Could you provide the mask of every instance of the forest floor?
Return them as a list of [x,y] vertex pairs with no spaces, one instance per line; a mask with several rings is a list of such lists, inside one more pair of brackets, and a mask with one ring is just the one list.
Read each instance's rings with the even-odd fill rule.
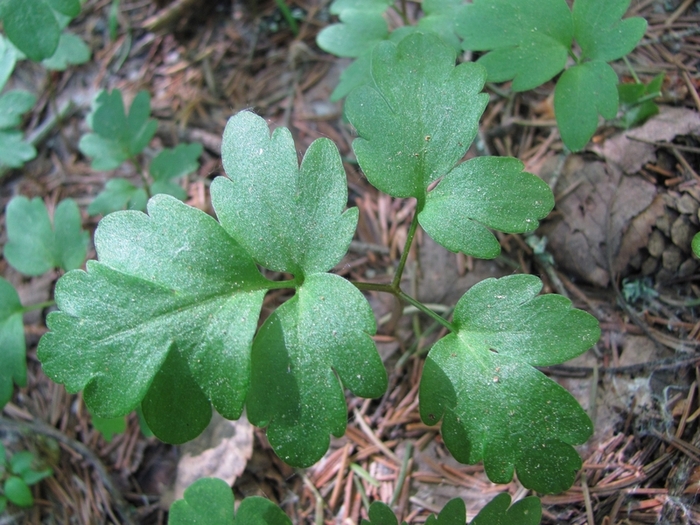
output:
[[[537,274],[545,283],[544,291],[562,294],[599,320],[603,334],[596,346],[575,361],[543,370],[574,394],[596,423],[594,436],[578,449],[585,464],[573,487],[563,494],[543,496],[543,524],[700,524],[700,417],[698,385],[700,378],[700,262],[690,253],[690,238],[699,231],[700,185],[700,6],[685,0],[634,0],[629,14],[645,16],[649,24],[644,40],[628,58],[643,82],[664,73],[659,115],[628,131],[603,125],[583,154],[566,154],[553,119],[553,82],[530,92],[511,94],[506,85],[486,86],[491,99],[481,122],[480,136],[490,154],[515,156],[553,188],[557,206],[535,235],[548,241],[545,249],[534,250],[522,235],[498,235],[504,253],[492,262],[449,253],[423,234],[411,254],[405,286],[424,302],[448,308],[475,282],[516,272]],[[195,141],[205,146],[198,172],[183,182],[189,204],[211,213],[208,184],[223,172],[220,155],[221,136],[228,117],[250,107],[273,126],[288,126],[301,153],[318,137],[329,137],[339,147],[349,179],[349,204],[360,208],[359,228],[350,252],[335,271],[355,280],[387,282],[397,264],[415,203],[382,195],[363,178],[352,151],[353,130],[342,117],[342,105],[328,100],[347,61],[323,53],[314,42],[317,32],[333,21],[322,0],[295,0],[286,3],[304,11],[297,36],[283,23],[274,2],[204,1],[168,20],[168,2],[121,0],[117,38],[111,41],[107,24],[112,0],[89,0],[71,27],[93,50],[91,63],[48,74],[40,65],[22,62],[11,82],[37,94],[39,101],[25,124],[28,135],[58,111],[66,113],[38,143],[38,157],[20,169],[1,174],[0,210],[16,195],[43,198],[50,209],[63,198],[73,197],[83,209],[84,227],[94,231],[98,221],[84,209],[114,174],[138,181],[139,175],[130,163],[114,172],[95,172],[77,148],[93,98],[100,89],[122,89],[128,105],[139,90],[148,90],[159,127],[152,149]],[[498,492],[506,491],[518,500],[529,493],[515,480],[507,485],[491,484],[480,465],[459,465],[444,448],[438,429],[422,424],[418,410],[418,386],[424,355],[442,332],[414,313],[392,322],[393,301],[372,292],[367,295],[380,322],[376,342],[389,373],[389,391],[380,401],[348,397],[348,426],[345,436],[333,439],[329,453],[316,466],[303,470],[289,468],[273,454],[262,431],[245,422],[217,421],[194,443],[177,448],[143,436],[135,413],[128,417],[126,430],[108,441],[94,427],[80,395],[71,395],[44,375],[36,358],[36,346],[45,329],[45,310],[25,316],[29,379],[4,409],[0,434],[8,450],[33,449],[55,473],[33,488],[37,504],[27,511],[10,506],[0,523],[123,523],[166,524],[168,506],[196,476],[219,475],[232,483],[236,496],[264,495],[282,506],[296,524],[358,524],[366,514],[364,498],[392,503],[400,518],[418,524],[455,496],[466,501],[469,520]],[[28,280],[2,260],[0,274],[16,286],[25,305],[49,300],[59,271]],[[614,65],[623,81],[632,81],[623,62]],[[6,242],[4,211],[0,219],[0,245]],[[275,305],[280,295],[269,294],[265,305]]]

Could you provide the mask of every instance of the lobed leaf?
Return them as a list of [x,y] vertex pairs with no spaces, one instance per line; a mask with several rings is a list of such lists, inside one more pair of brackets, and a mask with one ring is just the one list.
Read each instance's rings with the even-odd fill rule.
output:
[[329,8],[330,14],[341,15],[346,11],[358,11],[370,13],[373,12],[382,14],[393,2],[393,0],[334,0]]
[[143,402],[146,421],[157,436],[167,441],[182,441],[196,437],[208,421],[208,417],[192,414],[200,410],[209,415],[209,402],[226,418],[235,419],[240,416],[248,389],[250,370],[249,353],[267,283],[248,255],[212,217],[169,196],[157,195],[148,202],[148,215],[133,211],[116,212],[102,219],[95,234],[95,244],[99,261],[88,261],[87,271],[70,271],[59,280],[54,294],[60,311],[49,314],[47,324],[50,330],[40,341],[38,355],[48,376],[72,392],[84,389],[84,398],[90,411],[99,417],[110,418],[126,414]]
[[370,51],[378,42],[388,39],[389,33],[387,23],[382,16],[382,11],[362,11],[354,9],[349,9],[341,11],[340,18],[341,22],[326,27],[317,35],[317,43],[320,48],[339,57],[359,57]]
[[376,86],[362,86],[351,93],[346,102],[346,115],[357,131],[359,136],[352,144],[359,163],[370,182],[382,191],[396,197],[416,197],[420,202],[425,199],[429,185],[449,172],[465,153],[478,131],[478,120],[486,105],[489,96],[480,93],[485,81],[485,71],[479,65],[468,63],[455,67],[456,53],[435,35],[414,33],[397,43],[383,42],[375,47],[372,59],[372,76]]
[[195,172],[199,167],[198,158],[201,156],[203,149],[202,145],[198,143],[181,144],[171,149],[167,148],[160,152],[152,161],[149,168],[149,172],[152,178],[157,181],[161,181],[180,177]]
[[509,493],[501,493],[492,499],[479,513],[472,521],[469,525],[538,525],[541,521],[542,511],[540,501],[537,497],[532,496],[524,498],[511,505],[511,499]]
[[19,168],[26,162],[35,158],[37,153],[34,146],[24,141],[24,136],[20,131],[10,130],[0,130],[0,164],[13,168]]
[[43,60],[41,65],[50,70],[65,71],[70,65],[79,65],[89,61],[91,54],[90,49],[84,41],[75,34],[64,31],[60,36],[57,48],[52,56]]
[[533,367],[561,363],[585,351],[597,341],[601,333],[596,320],[584,311],[572,309],[569,299],[554,295],[536,296],[542,287],[539,279],[530,275],[514,275],[500,279],[487,279],[472,287],[460,300],[455,309],[453,323],[457,331],[436,342],[427,357],[420,386],[421,419],[428,425],[434,425],[443,417],[442,434],[446,446],[459,462],[472,464],[483,460],[487,475],[494,483],[509,483],[515,470],[523,486],[545,493],[561,492],[571,486],[582,461],[572,446],[583,443],[593,431],[590,419],[568,392]]
[[58,45],[61,30],[52,9],[45,0],[5,0],[2,13],[4,30],[9,40],[32,61],[40,61],[53,55]]
[[300,167],[291,133],[285,128],[277,128],[271,136],[265,120],[244,110],[230,119],[224,132],[222,147],[223,165],[230,178],[220,177],[214,180],[211,187],[212,204],[222,225],[258,263],[272,270],[291,273],[298,277],[329,270],[344,256],[352,238],[358,217],[358,210],[354,208],[343,211],[347,203],[347,184],[344,170],[337,148],[329,139],[318,139],[309,146]]
[[646,20],[640,17],[635,17],[621,20],[630,4],[630,0],[576,0],[573,7],[574,35],[581,48],[582,53],[581,59],[599,60],[609,62],[620,58],[631,52],[645,33],[647,25]]
[[[9,41],[0,34],[0,90],[1,92],[13,71],[17,60],[17,55],[13,46],[9,44]],[[2,17],[2,13],[0,13],[0,17]]]
[[461,49],[461,42],[455,31],[455,20],[460,16],[460,12],[464,7],[462,0],[424,0],[421,6],[424,16],[419,21],[416,27],[420,32],[432,32],[436,34],[447,44],[453,47],[458,53]]
[[[13,286],[6,279],[0,278],[0,349],[3,349],[0,353],[0,407],[4,406],[12,397],[14,383],[22,387],[26,385],[26,347],[24,334],[23,315],[24,311],[17,293]],[[3,457],[0,457],[0,462],[4,460],[4,450]]]
[[34,500],[30,490],[26,483],[20,477],[12,475],[6,478],[3,485],[3,492],[9,501],[20,507],[32,507]]
[[437,517],[434,515],[429,516],[424,525],[464,525],[466,521],[466,507],[463,500],[459,498],[454,498],[447,503],[439,513]]
[[556,118],[563,142],[571,151],[578,151],[584,148],[595,132],[598,126],[599,114],[608,120],[613,118],[617,115],[618,105],[617,76],[611,67],[603,61],[595,60],[569,68],[561,76],[555,88],[554,97],[554,106]]
[[619,119],[620,124],[626,129],[639,125],[646,121],[650,117],[658,114],[659,110],[653,99],[661,96],[661,89],[665,75],[662,73],[653,78],[648,84],[639,83],[621,84],[617,86],[618,90],[619,101],[622,111],[622,115]]
[[565,0],[541,0],[524,2],[520,0],[475,0],[459,13],[456,22],[456,33],[463,38],[462,46],[464,50],[489,51],[478,60],[488,71],[488,80],[495,83],[513,79],[512,87],[513,91],[525,91],[536,87],[551,79],[565,67],[574,36],[572,15]]
[[147,194],[145,190],[134,185],[128,180],[121,178],[114,178],[107,181],[103,191],[98,194],[88,207],[87,210],[90,215],[106,214],[127,208],[131,210],[136,210],[141,211],[145,210],[148,198]]
[[85,259],[89,240],[89,233],[82,230],[82,219],[77,204],[71,199],[62,200],[55,208],[53,226],[44,203],[38,196],[30,201],[21,195],[12,199],[6,208],[6,221],[8,241],[4,249],[4,255],[9,264],[21,273],[31,276],[40,275],[55,267],[70,270],[80,267]]
[[92,112],[87,116],[88,123],[94,132],[83,136],[79,143],[79,148],[85,155],[93,158],[91,167],[96,170],[107,170],[116,169],[125,161],[133,158],[144,150],[157,130],[157,122],[149,118],[150,112],[150,95],[145,91],[140,91],[134,99],[127,116],[123,103],[121,91],[115,89],[111,92],[103,90],[98,95],[93,102]]
[[265,321],[253,343],[251,389],[247,404],[247,415],[255,426],[268,426],[267,436],[277,455],[290,465],[306,467],[318,461],[329,448],[329,433],[340,437],[346,429],[347,415],[343,386],[361,397],[379,397],[385,392],[387,385],[386,371],[370,336],[375,333],[376,327],[372,311],[362,293],[341,277],[329,274],[314,274],[306,277],[295,296],[280,307]]
[[425,206],[418,216],[420,224],[435,241],[454,252],[460,252],[482,258],[494,258],[500,253],[500,244],[487,227],[510,233],[522,233],[536,229],[540,220],[547,216],[554,206],[554,197],[548,185],[536,176],[522,171],[524,164],[515,158],[479,157],[464,162],[447,174],[437,187],[428,193]]
[[5,129],[18,126],[21,122],[21,116],[28,111],[31,110],[36,102],[36,97],[32,94],[23,90],[12,90],[0,95],[0,129]]
[[126,418],[122,416],[115,418],[101,418],[92,416],[91,421],[93,428],[99,432],[107,443],[111,442],[115,435],[125,432],[127,425]]

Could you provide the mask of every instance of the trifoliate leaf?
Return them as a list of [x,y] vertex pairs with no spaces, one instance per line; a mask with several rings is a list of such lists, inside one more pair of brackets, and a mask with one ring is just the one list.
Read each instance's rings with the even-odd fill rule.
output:
[[571,151],[578,151],[584,148],[597,129],[599,114],[608,119],[612,119],[616,116],[618,108],[617,76],[613,69],[605,62],[597,60],[583,63],[568,69],[562,74],[555,88],[554,97],[554,106],[556,118],[563,142]]
[[[10,283],[4,279],[0,277],[0,350],[0,399],[0,407],[4,406],[11,398],[13,393],[13,384],[20,386],[26,386],[26,350],[24,334],[23,317],[24,310],[21,304],[18,294]],[[1,465],[4,458],[0,458]]]
[[[0,90],[1,92],[13,71],[17,60],[17,56],[14,48],[0,33]],[[0,18],[2,15],[0,12]]]
[[40,61],[53,55],[58,45],[61,31],[53,11],[45,0],[5,0],[2,13],[4,30],[9,40],[30,59],[34,61]]
[[428,193],[425,207],[418,215],[420,224],[435,241],[454,252],[460,252],[480,258],[494,258],[500,253],[500,244],[487,227],[510,233],[520,233],[536,229],[540,220],[547,216],[554,206],[554,197],[548,185],[536,176],[522,171],[523,165],[518,159],[497,157],[478,157],[462,163],[445,176],[435,189]]
[[74,34],[69,32],[63,32],[60,37],[58,45],[56,50],[52,56],[42,61],[42,65],[49,70],[65,71],[70,65],[77,65],[85,63],[90,59],[91,53],[90,49],[87,45],[81,38]]
[[104,190],[98,194],[88,207],[87,210],[90,215],[106,214],[127,208],[133,210],[141,211],[145,209],[148,197],[145,190],[134,185],[130,181],[120,178],[109,179]]
[[462,49],[477,51],[490,51],[477,61],[488,69],[488,81],[501,82],[513,79],[512,87],[513,91],[525,91],[536,87],[551,79],[565,67],[573,36],[573,26],[572,15],[565,0],[543,0],[533,1],[511,0],[476,0],[459,12],[456,22],[456,33],[463,38]]
[[150,111],[150,95],[145,91],[140,91],[134,99],[127,116],[124,106],[121,93],[118,89],[110,92],[102,90],[93,102],[92,112],[87,116],[88,123],[94,132],[81,137],[79,148],[85,155],[93,158],[91,166],[96,170],[108,170],[115,169],[128,159],[132,159],[146,147],[155,133],[157,126],[157,121],[149,119]]
[[19,476],[10,476],[4,481],[3,488],[3,493],[12,503],[20,507],[32,507],[34,500],[30,490],[26,483]]
[[[195,438],[202,424],[201,418],[188,419],[183,416],[199,408],[206,397],[225,418],[235,419],[240,416],[248,388],[250,372],[250,350],[267,282],[259,273],[253,261],[212,217],[169,196],[157,195],[148,202],[148,215],[134,211],[115,212],[102,219],[95,234],[95,244],[99,261],[88,261],[87,271],[70,271],[57,282],[55,294],[60,311],[49,314],[47,321],[50,332],[40,340],[38,355],[48,376],[72,392],[84,389],[84,399],[91,412],[99,417],[111,418],[127,414],[145,399],[149,409],[157,408],[164,411],[155,415],[144,410],[147,423],[157,436],[179,441]],[[164,391],[166,380],[179,406],[168,405]],[[179,395],[179,388],[184,388],[191,397]],[[164,429],[164,423],[169,417],[172,425]]]
[[599,60],[608,62],[618,59],[631,52],[645,33],[647,25],[646,21],[640,17],[635,17],[621,20],[630,4],[630,0],[575,0],[573,8],[574,36],[581,48],[582,54],[581,59]]
[[466,507],[463,500],[459,498],[454,498],[447,503],[440,512],[438,516],[433,515],[429,516],[424,525],[464,525],[466,521]]
[[4,255],[10,265],[23,274],[31,276],[40,275],[53,268],[60,268],[70,270],[80,267],[85,259],[89,240],[89,233],[82,230],[82,219],[77,204],[71,199],[62,200],[54,211],[53,226],[44,203],[39,197],[30,200],[22,196],[17,196],[9,203],[6,210],[6,220],[8,241],[4,249]]
[[230,486],[222,480],[217,478],[200,478],[185,490],[183,499],[176,500],[170,507],[168,521],[168,525],[234,525],[234,497]]
[[314,274],[306,277],[295,296],[276,310],[264,323],[254,341],[251,359],[252,363],[251,388],[247,405],[248,419],[257,426],[268,426],[267,436],[277,455],[290,465],[307,467],[319,460],[328,449],[331,434],[341,436],[346,429],[347,411],[343,390],[344,386],[360,397],[379,397],[385,392],[387,385],[386,372],[371,337],[377,329],[372,311],[363,295],[348,281],[332,274]]
[[191,173],[197,170],[199,166],[198,158],[201,156],[203,148],[201,144],[194,143],[192,144],[181,144],[171,149],[167,148],[160,152],[152,161],[149,168],[149,172],[152,178],[156,181],[162,181],[180,177]]
[[21,122],[21,116],[32,108],[36,102],[36,97],[32,94],[23,90],[12,90],[0,95],[0,129],[4,129],[18,126]]
[[379,501],[375,501],[370,506],[368,513],[369,521],[364,519],[361,521],[361,525],[398,525],[398,521],[395,515],[389,506]]
[[34,146],[24,141],[24,136],[20,131],[8,130],[0,130],[0,165],[4,165],[13,168],[19,168],[26,162],[35,158],[37,153]]
[[292,525],[290,518],[276,505],[266,498],[253,496],[244,499],[241,503],[236,514],[235,525]]
[[346,103],[346,114],[360,136],[353,143],[353,148],[362,169],[371,183],[382,191],[396,197],[415,197],[420,201],[424,201],[429,184],[448,173],[463,156],[477,133],[479,118],[487,103],[489,96],[480,93],[485,81],[485,70],[477,64],[467,63],[455,67],[456,53],[435,35],[414,33],[397,43],[383,42],[375,47],[372,60],[372,75],[377,87],[362,86],[351,93]]
[[443,417],[442,434],[446,446],[459,462],[472,464],[483,460],[486,474],[494,483],[509,483],[515,470],[523,486],[544,493],[562,492],[571,486],[582,462],[572,445],[582,444],[592,434],[592,423],[576,401],[566,390],[533,367],[560,363],[582,353],[596,342],[600,334],[597,321],[587,313],[572,308],[569,299],[555,295],[536,296],[543,284],[536,277],[529,275],[514,275],[498,279],[487,279],[472,287],[460,300],[455,308],[453,324],[457,330],[440,340],[433,346],[426,360],[420,387],[421,418],[427,425],[434,425]]
[[353,9],[344,11],[340,16],[341,23],[333,24],[323,29],[317,36],[317,43],[320,48],[339,57],[358,57],[368,52],[379,42],[387,39],[389,35],[387,23],[381,15],[381,12],[367,12]]
[[298,278],[304,275],[330,270],[345,254],[352,238],[358,217],[358,210],[354,208],[344,211],[347,203],[347,185],[345,173],[337,148],[329,139],[318,139],[309,146],[300,167],[291,133],[285,128],[277,128],[271,136],[265,120],[244,110],[231,118],[225,128],[222,145],[223,165],[230,179],[223,177],[215,179],[211,187],[212,204],[222,225],[253,257],[258,263],[269,269],[292,273]]
[[541,521],[542,510],[540,502],[537,497],[527,497],[515,503],[511,507],[511,499],[509,494],[505,493],[501,493],[491,500],[470,523],[470,525],[539,525]]

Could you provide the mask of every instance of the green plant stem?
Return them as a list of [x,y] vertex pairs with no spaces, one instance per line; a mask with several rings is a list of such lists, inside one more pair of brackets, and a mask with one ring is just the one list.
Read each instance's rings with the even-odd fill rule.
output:
[[296,280],[285,280],[281,281],[271,281],[264,287],[269,290],[278,289],[287,289],[287,288],[291,289],[296,288],[297,284]]
[[22,309],[23,313],[25,313],[37,310],[41,310],[45,308],[53,306],[56,304],[54,300],[50,300],[32,305],[26,306],[25,305]]
[[390,506],[396,505],[401,494],[407,475],[409,463],[413,453],[413,443],[409,441],[406,443],[403,460],[401,466],[395,489],[391,499]]
[[632,77],[637,84],[641,84],[641,82],[634,69],[628,59],[627,56],[623,56],[623,59],[629,70]]
[[418,208],[413,217],[408,233],[401,258],[392,282],[392,287],[397,290],[399,289],[400,283],[410,250],[418,225]]
[[456,331],[454,326],[451,323],[435,312],[431,310],[417,300],[401,291],[400,289],[395,295],[400,299],[414,306],[427,315],[433,319],[452,332]]

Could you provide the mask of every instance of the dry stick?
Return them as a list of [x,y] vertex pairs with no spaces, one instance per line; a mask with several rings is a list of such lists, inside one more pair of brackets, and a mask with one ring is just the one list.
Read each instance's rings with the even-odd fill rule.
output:
[[354,409],[355,418],[363,432],[372,443],[388,457],[396,463],[397,465],[401,463],[398,458],[373,432],[357,409]]
[[586,512],[588,521],[588,525],[595,525],[592,504],[588,485],[587,478],[585,471],[581,471],[581,484],[583,493]]
[[123,524],[129,525],[133,524],[128,507],[121,494],[116,488],[100,459],[88,448],[83,444],[69,437],[58,430],[40,421],[28,422],[19,422],[0,417],[0,427],[8,431],[16,433],[23,434],[28,431],[50,437],[63,444],[78,454],[89,463],[98,475],[102,483],[109,493],[112,498],[114,507],[121,516]]
[[694,2],[696,0],[685,0],[676,10],[675,12],[668,17],[664,24],[667,27],[671,26]]

